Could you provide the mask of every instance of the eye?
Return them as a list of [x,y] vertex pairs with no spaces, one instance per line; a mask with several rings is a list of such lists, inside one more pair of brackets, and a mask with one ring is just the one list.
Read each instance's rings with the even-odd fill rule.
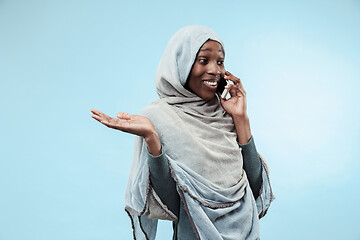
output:
[[208,62],[208,60],[203,58],[198,60],[199,62],[199,63],[203,64],[207,64]]
[[222,61],[218,61],[217,64],[219,65],[223,65],[224,63],[223,59]]

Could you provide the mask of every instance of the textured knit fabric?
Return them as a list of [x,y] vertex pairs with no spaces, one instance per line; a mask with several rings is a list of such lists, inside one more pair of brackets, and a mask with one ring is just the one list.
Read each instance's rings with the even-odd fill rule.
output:
[[[178,217],[178,221],[175,221],[173,225],[174,231],[173,240],[191,240],[196,238],[189,219],[186,213],[184,205],[180,200],[180,198],[176,190],[176,184],[171,175],[168,163],[163,153],[158,156],[152,156],[149,152],[148,157],[151,184],[163,203]],[[254,141],[252,137],[248,143],[244,145],[239,145],[242,149],[244,164],[244,168],[247,174],[252,192],[256,199],[259,196],[262,179],[261,173],[262,169],[261,161],[257,153]]]
[[[158,94],[161,99],[154,102],[141,112],[143,116],[148,117],[154,125],[159,135],[165,157],[167,161],[178,192],[185,209],[191,225],[197,239],[231,240],[259,238],[259,218],[265,214],[273,198],[268,177],[267,170],[262,171],[262,184],[259,197],[255,200],[251,191],[243,165],[241,150],[236,141],[237,136],[234,124],[230,115],[224,110],[216,97],[209,101],[204,100],[184,88],[185,83],[197,53],[200,48],[206,41],[211,40],[217,41],[223,46],[222,42],[216,33],[207,27],[197,26],[189,26],[178,31],[170,40],[158,67],[155,82]],[[169,210],[156,193],[150,183],[147,147],[142,137],[136,137],[134,157],[125,195],[126,210],[131,218],[135,239],[155,239],[157,219],[178,220],[177,216]]]

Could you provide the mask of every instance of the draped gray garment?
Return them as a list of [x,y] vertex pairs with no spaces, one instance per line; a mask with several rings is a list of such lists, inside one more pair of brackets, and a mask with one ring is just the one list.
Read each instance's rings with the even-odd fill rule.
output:
[[[197,53],[201,46],[209,39],[219,42],[223,46],[222,42],[216,33],[207,27],[199,26],[189,26],[178,31],[170,40],[158,67],[155,83],[160,99],[154,102],[142,111],[141,115],[148,117],[154,125],[159,135],[160,140],[180,197],[183,202],[195,233],[198,239],[222,239],[226,240],[253,239],[259,239],[259,217],[264,216],[273,198],[266,165],[262,158],[263,167],[262,174],[263,182],[259,197],[255,200],[253,196],[244,170],[241,150],[236,141],[237,136],[232,118],[221,106],[217,97],[207,102],[183,87],[188,76]],[[150,184],[146,144],[142,137],[136,137],[134,157],[125,195],[125,208],[131,219],[134,232],[134,239],[155,239],[157,219],[176,221],[177,217],[163,204]]]

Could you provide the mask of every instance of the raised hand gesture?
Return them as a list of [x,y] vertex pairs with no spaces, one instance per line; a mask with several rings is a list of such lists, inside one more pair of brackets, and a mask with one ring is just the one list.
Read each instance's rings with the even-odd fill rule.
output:
[[222,105],[225,110],[233,117],[242,117],[247,115],[246,97],[246,93],[240,79],[236,77],[228,71],[226,71],[225,74],[224,79],[232,82],[232,84],[228,84],[225,88],[228,89],[231,97],[228,99],[224,99],[219,96]]
[[232,117],[235,125],[239,143],[242,144],[247,144],[251,137],[250,122],[247,113],[246,93],[240,79],[236,77],[227,70],[225,73],[224,79],[232,82],[232,84],[228,84],[225,88],[229,90],[231,97],[228,99],[224,99],[219,95],[220,101],[222,106]]
[[154,126],[151,121],[147,118],[143,116],[139,115],[133,115],[128,113],[120,112],[117,114],[117,118],[113,118],[105,114],[98,110],[91,109],[92,114],[93,112],[92,118],[93,118],[108,127],[125,132],[143,137],[147,143],[149,152],[153,155],[156,156],[161,154],[161,144],[159,139],[158,134]]

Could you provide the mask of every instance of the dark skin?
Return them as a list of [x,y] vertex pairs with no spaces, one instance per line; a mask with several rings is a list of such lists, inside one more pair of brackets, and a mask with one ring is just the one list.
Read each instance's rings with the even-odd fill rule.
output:
[[[247,114],[246,101],[246,93],[240,80],[225,69],[223,62],[224,60],[224,55],[222,47],[218,42],[209,40],[200,48],[190,73],[185,87],[189,90],[205,100],[211,100],[218,94],[222,106],[231,116],[235,125],[239,144],[247,144],[251,137],[250,122]],[[96,120],[108,127],[125,132],[143,137],[147,144],[149,153],[155,156],[161,155],[161,145],[158,134],[155,127],[149,119],[143,116],[120,112],[117,114],[117,118],[113,118],[97,110],[91,109],[92,117]],[[221,77],[230,82],[225,88],[229,90],[231,98],[227,99],[223,99],[216,91],[217,85]]]

